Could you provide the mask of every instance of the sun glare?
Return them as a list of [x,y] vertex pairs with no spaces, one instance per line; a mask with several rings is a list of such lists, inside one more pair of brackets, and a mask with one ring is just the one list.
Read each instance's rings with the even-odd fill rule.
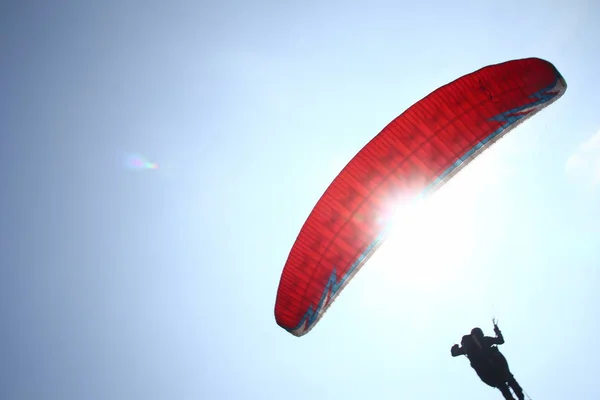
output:
[[456,192],[444,188],[429,198],[421,199],[398,206],[392,218],[390,230],[386,242],[382,247],[379,255],[378,262],[384,268],[392,268],[390,272],[404,281],[409,282],[412,290],[420,290],[426,293],[440,288],[439,286],[451,279],[450,271],[455,269],[448,268],[448,264],[457,265],[463,264],[468,256],[471,241],[469,237],[470,215],[463,196],[458,196]]
[[397,206],[391,218],[392,222],[385,242],[368,262],[369,273],[359,288],[362,306],[380,314],[391,315],[395,314],[410,318],[415,322],[423,322],[424,315],[432,315],[431,308],[443,306],[444,299],[455,298],[458,292],[473,279],[478,279],[472,271],[476,269],[474,252],[481,230],[481,221],[485,208],[481,206],[483,197],[492,185],[496,185],[506,167],[489,152],[477,159],[438,191],[429,197]]

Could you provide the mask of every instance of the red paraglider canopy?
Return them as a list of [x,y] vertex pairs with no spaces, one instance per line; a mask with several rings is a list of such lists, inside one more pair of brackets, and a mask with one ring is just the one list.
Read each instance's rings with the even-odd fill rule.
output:
[[336,297],[381,243],[385,232],[385,216],[391,196],[400,195],[404,197],[430,194],[446,182],[484,150],[520,123],[549,105],[563,95],[568,85],[552,63],[536,58],[529,58],[488,66],[460,78],[436,90],[412,106],[390,123],[355,156],[334,180],[317,203],[300,231],[282,272],[275,307],[275,317],[278,324],[296,336],[302,336],[315,325]]

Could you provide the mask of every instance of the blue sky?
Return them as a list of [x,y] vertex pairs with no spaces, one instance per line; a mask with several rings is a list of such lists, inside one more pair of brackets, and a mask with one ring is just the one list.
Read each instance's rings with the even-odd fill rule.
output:
[[[490,334],[492,315],[497,317],[507,340],[503,349],[518,380],[533,399],[598,398],[600,390],[593,382],[600,363],[592,345],[596,341],[600,248],[600,119],[597,96],[600,91],[600,4],[592,1],[421,1],[418,6],[393,1],[245,2],[21,1],[4,1],[0,7],[0,314],[0,398],[12,400],[186,399],[498,399],[501,395],[480,382],[464,358],[450,358],[450,346],[477,324]],[[437,87],[485,65],[534,55],[555,63],[569,85],[563,98],[509,134],[415,211],[348,286],[315,329],[303,338],[294,337],[275,325],[273,307],[281,270],[297,233],[317,199],[346,162],[393,118]],[[131,170],[125,161],[132,152],[139,152],[160,166],[153,170]]]

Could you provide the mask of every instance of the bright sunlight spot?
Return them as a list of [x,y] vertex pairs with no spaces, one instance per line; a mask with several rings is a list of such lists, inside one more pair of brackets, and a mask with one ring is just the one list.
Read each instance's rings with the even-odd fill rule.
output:
[[489,192],[509,170],[493,150],[487,150],[434,194],[427,198],[417,200],[397,207],[392,219],[393,223],[386,241],[367,263],[368,273],[360,274],[366,280],[360,287],[361,306],[381,315],[399,315],[413,320],[413,323],[424,323],[432,308],[443,306],[444,299],[460,295],[461,288],[474,282],[485,291],[486,281],[475,271],[466,270],[468,265],[478,265],[469,259],[476,257],[475,250],[485,233],[486,220]]

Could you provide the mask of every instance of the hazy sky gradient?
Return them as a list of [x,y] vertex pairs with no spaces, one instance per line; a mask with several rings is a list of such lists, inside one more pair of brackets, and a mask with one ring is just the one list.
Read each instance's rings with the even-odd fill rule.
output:
[[[600,90],[600,4],[596,1],[423,1],[409,6],[397,1],[39,1],[8,1],[0,6],[0,399],[45,400],[380,399],[500,400],[501,395],[480,382],[464,358],[450,358],[450,347],[476,324],[491,334],[491,316],[497,316],[507,342],[502,348],[516,376],[533,399],[600,398],[596,377],[600,364],[595,348],[600,282],[600,120],[598,94]],[[548,59],[561,71],[569,86],[563,98],[517,128],[418,209],[355,278],[317,326],[305,337],[295,338],[277,326],[272,312],[281,270],[302,223],[325,188],[349,159],[399,113],[441,85],[491,63],[532,56]],[[138,151],[160,167],[152,171],[127,168],[127,156]]]

